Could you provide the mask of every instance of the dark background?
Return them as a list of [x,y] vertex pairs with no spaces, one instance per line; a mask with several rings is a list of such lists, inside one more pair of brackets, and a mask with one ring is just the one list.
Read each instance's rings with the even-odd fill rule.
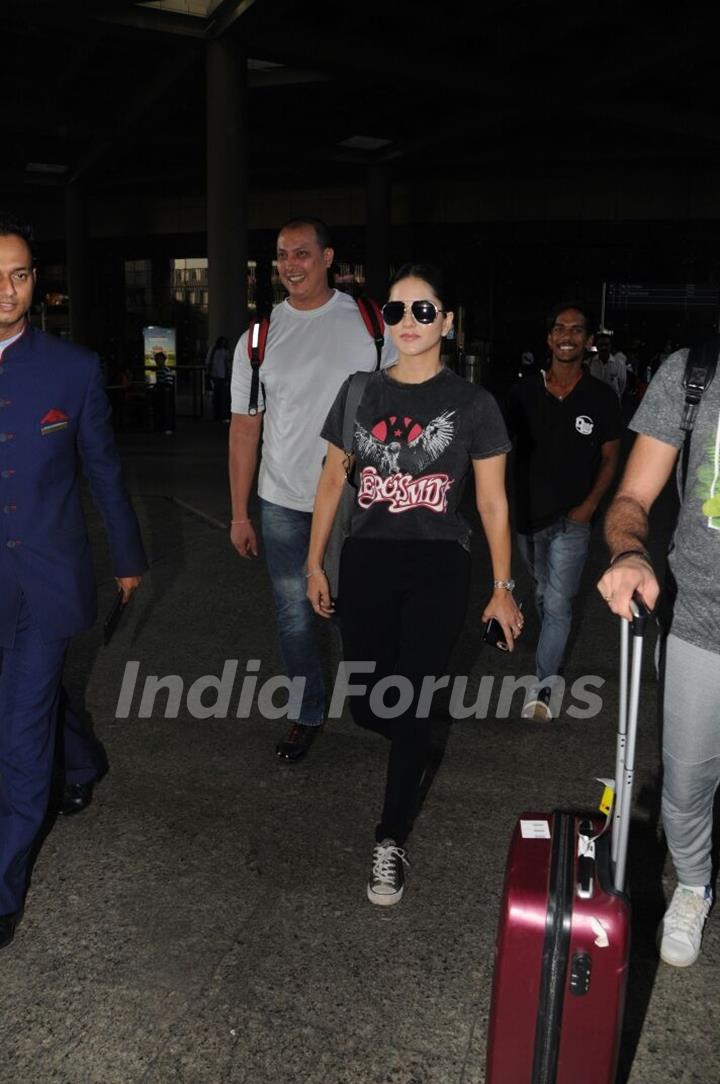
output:
[[[277,224],[296,213],[318,213],[333,226],[339,269],[360,280],[366,253],[366,195],[379,174],[390,187],[389,263],[395,266],[409,257],[432,256],[457,272],[458,300],[466,309],[466,345],[513,373],[524,348],[543,356],[543,315],[558,298],[581,295],[599,310],[603,282],[673,288],[646,293],[639,304],[609,306],[605,316],[619,346],[650,359],[667,341],[684,342],[717,326],[720,279],[720,135],[717,118],[716,46],[705,3],[663,7],[641,3],[490,0],[473,4],[371,1],[360,3],[221,0],[205,18],[153,9],[132,0],[27,0],[0,8],[4,88],[0,204],[35,222],[42,270],[39,295],[58,294],[48,322],[64,332],[66,193],[69,184],[81,190],[88,225],[92,271],[92,344],[105,353],[136,353],[143,323],[169,323],[178,328],[180,359],[189,363],[205,350],[207,308],[176,289],[170,260],[205,256],[206,43],[221,35],[236,42],[239,64],[248,61],[249,256],[257,262],[258,288],[267,289]],[[145,261],[146,289],[131,289],[127,261]],[[373,151],[344,145],[358,136],[383,141]]]

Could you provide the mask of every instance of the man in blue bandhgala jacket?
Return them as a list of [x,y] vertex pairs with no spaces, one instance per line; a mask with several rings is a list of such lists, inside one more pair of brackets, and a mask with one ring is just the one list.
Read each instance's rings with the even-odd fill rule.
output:
[[137,587],[147,564],[137,521],[124,487],[97,355],[30,327],[27,318],[35,283],[31,230],[0,216],[0,949],[12,941],[27,887],[29,858],[48,806],[57,731],[64,753],[66,813],[88,804],[93,782],[107,769],[101,745],[66,706],[60,682],[69,638],[92,625],[96,616],[96,588],[90,548],[80,498],[78,454],[108,534],[114,574],[126,601]]

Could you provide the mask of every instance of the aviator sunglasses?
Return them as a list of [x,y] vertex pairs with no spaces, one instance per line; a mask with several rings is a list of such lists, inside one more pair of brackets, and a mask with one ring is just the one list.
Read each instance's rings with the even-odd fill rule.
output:
[[[413,300],[409,305],[412,316],[417,323],[428,325],[434,323],[439,313],[445,315],[445,310],[441,309],[429,300]],[[397,325],[403,320],[408,304],[399,300],[386,302],[382,309],[382,314],[385,324],[389,326]]]

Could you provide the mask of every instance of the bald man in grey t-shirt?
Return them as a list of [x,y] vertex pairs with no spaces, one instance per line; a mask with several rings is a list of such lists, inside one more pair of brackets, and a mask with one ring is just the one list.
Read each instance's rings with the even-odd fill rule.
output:
[[[287,223],[278,234],[276,267],[289,297],[272,311],[260,378],[262,387],[257,414],[249,414],[251,371],[245,334],[236,347],[232,379],[232,415],[229,446],[229,471],[232,502],[231,541],[242,558],[258,556],[258,540],[248,509],[261,435],[263,440],[258,486],[263,545],[275,603],[281,657],[285,675],[302,683],[303,693],[297,720],[276,747],[278,757],[293,762],[305,755],[319,732],[325,717],[325,690],[316,633],[316,618],[306,597],[306,560],[314,499],[326,446],[319,433],[342,382],[355,371],[375,369],[377,351],[353,298],[329,287],[328,274],[334,255],[326,225],[315,218],[300,218]],[[391,344],[382,351],[385,364],[395,353]]]

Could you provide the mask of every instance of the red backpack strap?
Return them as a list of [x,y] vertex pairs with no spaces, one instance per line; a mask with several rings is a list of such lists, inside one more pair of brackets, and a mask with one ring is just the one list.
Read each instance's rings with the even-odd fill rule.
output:
[[384,323],[380,308],[376,301],[368,296],[362,296],[356,299],[357,306],[369,333],[375,344],[377,354],[376,371],[380,369],[382,352],[384,344]]
[[259,387],[259,369],[264,359],[270,322],[268,317],[263,316],[251,321],[248,329],[247,350],[252,370],[251,387],[249,399],[248,414],[252,416],[256,415],[258,411]]

